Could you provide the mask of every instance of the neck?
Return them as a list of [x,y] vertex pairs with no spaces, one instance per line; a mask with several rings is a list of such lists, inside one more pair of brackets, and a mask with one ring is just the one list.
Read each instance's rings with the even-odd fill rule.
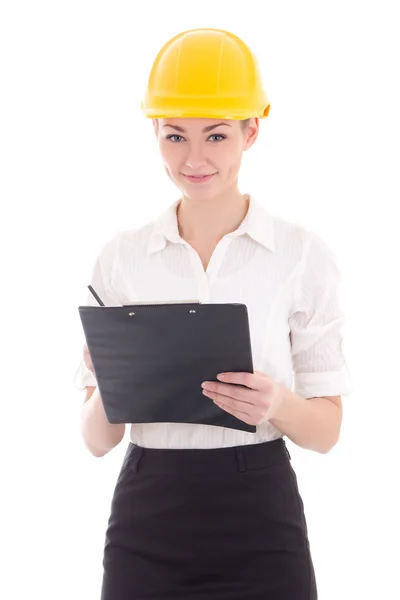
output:
[[213,244],[217,244],[224,236],[236,230],[244,219],[247,213],[249,205],[249,197],[241,194],[237,188],[220,196],[211,198],[210,200],[198,202],[189,198],[184,195],[178,206],[177,213],[179,231],[182,238],[189,243],[192,242],[201,242]]

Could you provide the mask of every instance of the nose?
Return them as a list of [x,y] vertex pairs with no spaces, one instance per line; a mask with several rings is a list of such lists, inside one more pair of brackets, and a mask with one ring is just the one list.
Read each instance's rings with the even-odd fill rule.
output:
[[207,166],[207,160],[200,146],[190,145],[188,149],[188,154],[185,161],[185,165],[191,169],[195,171]]

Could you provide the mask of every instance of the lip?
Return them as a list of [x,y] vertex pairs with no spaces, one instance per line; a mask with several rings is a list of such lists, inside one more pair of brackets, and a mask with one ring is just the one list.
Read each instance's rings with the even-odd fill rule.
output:
[[183,176],[188,182],[193,183],[199,184],[207,182],[213,177],[214,177],[215,173],[203,176],[192,176],[184,174],[182,174]]

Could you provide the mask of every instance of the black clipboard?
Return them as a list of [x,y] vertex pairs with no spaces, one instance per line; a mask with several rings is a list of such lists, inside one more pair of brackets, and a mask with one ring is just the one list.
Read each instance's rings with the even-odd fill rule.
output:
[[254,372],[247,305],[235,303],[216,304],[184,303],[168,304],[136,304],[115,307],[95,306],[79,306],[79,313],[107,418],[110,423],[149,423],[158,422],[203,424],[229,428],[254,433],[257,426],[250,425],[223,410],[202,393],[201,382],[206,381],[218,381],[216,375],[223,372]]

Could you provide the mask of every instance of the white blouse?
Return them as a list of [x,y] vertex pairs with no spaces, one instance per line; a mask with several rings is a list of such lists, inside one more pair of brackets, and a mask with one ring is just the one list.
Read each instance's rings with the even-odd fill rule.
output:
[[[135,230],[122,230],[104,245],[94,266],[91,284],[107,307],[138,302],[195,299],[203,303],[243,303],[248,306],[254,369],[267,374],[304,398],[350,394],[353,386],[343,353],[341,327],[346,318],[340,307],[339,294],[340,274],[332,251],[321,237],[301,226],[272,215],[254,197],[250,197],[249,209],[238,229],[224,236],[218,244],[205,271],[198,254],[179,234],[176,210],[180,201],[176,201],[156,220]],[[268,422],[258,426],[256,434],[208,425],[176,423],[131,424],[131,441],[139,446],[155,448],[216,448],[265,442],[283,435]],[[74,382],[78,389],[96,385],[96,380],[81,360]],[[88,292],[87,305],[97,305],[96,299]]]

